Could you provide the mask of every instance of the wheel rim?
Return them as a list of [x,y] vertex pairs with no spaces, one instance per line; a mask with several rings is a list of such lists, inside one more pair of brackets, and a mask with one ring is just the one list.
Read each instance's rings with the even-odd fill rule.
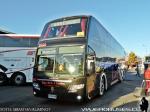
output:
[[103,95],[105,87],[104,83],[104,79],[102,77],[102,81],[100,81],[100,95]]
[[22,75],[17,75],[15,78],[15,83],[18,84],[22,84],[24,79]]

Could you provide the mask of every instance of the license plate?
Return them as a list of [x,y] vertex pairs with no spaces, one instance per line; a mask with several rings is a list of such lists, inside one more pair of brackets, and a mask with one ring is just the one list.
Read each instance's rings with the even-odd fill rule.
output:
[[57,96],[53,94],[48,94],[48,98],[53,99],[57,99]]

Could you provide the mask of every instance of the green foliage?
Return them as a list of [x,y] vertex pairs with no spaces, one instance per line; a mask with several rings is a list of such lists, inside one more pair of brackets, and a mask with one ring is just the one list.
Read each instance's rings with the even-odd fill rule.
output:
[[130,66],[136,65],[138,61],[137,58],[137,57],[134,52],[130,52],[128,57],[127,64]]

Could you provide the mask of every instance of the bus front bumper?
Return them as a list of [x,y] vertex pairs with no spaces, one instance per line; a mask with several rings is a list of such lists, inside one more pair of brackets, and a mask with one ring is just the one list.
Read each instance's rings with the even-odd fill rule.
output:
[[85,97],[84,95],[85,91],[84,93],[84,88],[80,89],[79,89],[76,91],[70,91],[65,88],[61,87],[57,87],[43,88],[37,88],[33,87],[33,92],[34,96],[46,98],[50,99],[61,100],[73,101],[77,101],[79,102],[83,101]]
[[43,92],[39,91],[41,92],[34,90],[33,91],[34,96],[39,97],[41,97],[51,99],[60,100],[75,101],[79,101],[79,102],[84,100],[84,95],[79,93],[64,93],[60,94],[56,93],[47,93]]

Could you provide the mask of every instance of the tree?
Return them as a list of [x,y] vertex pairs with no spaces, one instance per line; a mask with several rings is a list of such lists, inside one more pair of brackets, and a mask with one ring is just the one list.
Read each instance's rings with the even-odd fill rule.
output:
[[137,57],[134,52],[130,52],[128,58],[127,62],[128,66],[135,66],[138,62],[138,61]]

